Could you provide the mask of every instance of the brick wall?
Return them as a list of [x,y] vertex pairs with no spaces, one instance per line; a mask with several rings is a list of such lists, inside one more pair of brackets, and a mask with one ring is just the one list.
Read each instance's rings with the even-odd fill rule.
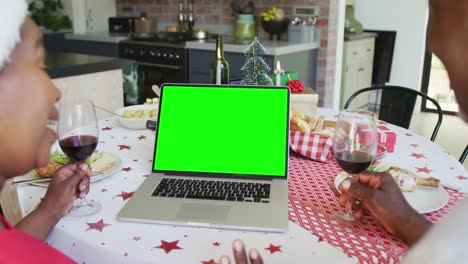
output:
[[[314,87],[320,95],[319,105],[332,106],[335,70],[336,50],[336,38],[338,15],[338,6],[339,0],[253,0],[256,7],[256,14],[266,10],[269,6],[274,5],[283,9],[287,17],[292,17],[292,5],[312,5],[319,6],[320,10],[320,16],[318,22],[321,38],[318,62],[317,79],[317,87]],[[178,9],[178,0],[117,0],[117,14],[123,16],[137,16],[143,11],[147,13],[149,17],[157,21],[159,30],[163,30],[166,25],[177,25]],[[235,19],[231,13],[230,0],[194,0],[194,11],[195,25],[201,27],[208,26],[211,28],[222,28],[232,29],[234,27]],[[260,27],[258,31],[261,38],[267,36]]]

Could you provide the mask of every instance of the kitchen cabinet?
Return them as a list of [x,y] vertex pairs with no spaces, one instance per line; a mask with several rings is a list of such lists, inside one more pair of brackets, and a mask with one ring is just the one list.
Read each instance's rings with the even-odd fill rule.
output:
[[[297,71],[299,74],[299,79],[301,79],[306,86],[316,88],[317,61],[318,49],[311,49],[309,50],[301,51],[278,55],[266,55],[263,57],[266,63],[270,66],[271,70],[270,74],[273,74],[273,72],[276,67],[276,61],[280,60],[283,69],[287,71]],[[215,56],[214,50],[208,50],[192,49],[188,48],[188,81],[191,83],[211,83],[210,71],[211,63]],[[245,55],[241,52],[225,52],[225,57],[229,64],[230,68],[230,79],[238,79],[242,78],[241,68],[245,63]]]
[[[372,84],[372,74],[375,43],[375,36],[372,36],[364,38],[352,40],[346,40],[344,44],[342,77],[341,90],[341,101],[340,108],[343,109],[346,102],[351,95],[362,88],[370,87]],[[367,107],[369,100],[368,96],[364,95],[360,95],[354,99],[352,108],[356,108]]]
[[118,48],[118,42],[108,41],[99,41],[82,39],[72,39],[66,38],[65,33],[48,33],[44,35],[44,46],[47,51],[59,52],[72,53],[84,54],[98,56],[112,57],[117,58],[119,57]]

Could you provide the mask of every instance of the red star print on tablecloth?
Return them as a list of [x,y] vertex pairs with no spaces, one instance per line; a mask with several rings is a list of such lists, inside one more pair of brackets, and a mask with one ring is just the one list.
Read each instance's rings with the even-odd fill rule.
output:
[[410,146],[415,147],[419,147],[419,145],[417,144],[410,144]]
[[173,249],[174,250],[183,249],[177,245],[179,242],[179,240],[173,241],[174,242],[169,242],[162,240],[161,241],[161,245],[157,246],[151,249],[159,248],[164,250],[166,254],[170,253]]
[[130,198],[134,195],[135,192],[127,192],[129,193],[122,191],[122,193],[115,196],[116,197],[122,197],[123,201],[124,201]]
[[117,145],[118,148],[119,146],[119,150],[126,150],[124,149],[128,150],[131,150],[131,146],[125,145]]
[[220,243],[216,241],[217,242],[213,242],[212,245],[215,247],[219,247],[220,245]]
[[110,127],[105,127],[100,129],[103,131],[109,131],[113,129]]
[[122,171],[128,172],[133,169],[130,167],[125,167],[127,168],[122,168]]
[[84,231],[94,230],[98,230],[96,231],[102,232],[103,228],[111,225],[112,224],[107,224],[103,222],[103,219],[102,219],[95,223],[87,223],[88,227],[89,228]]
[[414,136],[410,133],[406,133],[405,136]]
[[272,244],[270,244],[270,246],[266,248],[265,249],[265,250],[269,250],[271,254],[274,254],[276,252],[282,252],[281,247],[282,246],[276,246]]
[[138,236],[135,237],[134,236],[132,240],[137,241],[141,240],[142,239]]
[[412,153],[410,156],[412,156],[418,159],[423,158],[427,158],[423,155],[425,154],[421,154],[413,152]]
[[213,260],[215,259],[211,259],[211,260],[206,261],[202,261],[201,260],[202,264],[218,264]]
[[428,174],[432,172],[432,170],[428,169],[430,168],[424,167],[420,167],[422,168],[416,167],[418,173],[419,172],[423,172]]
[[456,177],[457,178],[460,180],[468,180],[468,177],[466,177],[461,175]]
[[141,135],[137,137],[139,140],[143,140],[146,139],[146,136],[142,135]]
[[102,188],[101,191],[102,192],[107,192],[107,189],[106,188]]

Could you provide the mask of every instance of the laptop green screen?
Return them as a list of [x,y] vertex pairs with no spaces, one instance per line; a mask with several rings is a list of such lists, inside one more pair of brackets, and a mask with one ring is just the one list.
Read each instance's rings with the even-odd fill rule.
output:
[[163,85],[160,106],[153,165],[155,171],[168,171],[254,175],[275,176],[279,177],[287,175],[288,148],[289,92],[286,87],[250,87],[216,86]]

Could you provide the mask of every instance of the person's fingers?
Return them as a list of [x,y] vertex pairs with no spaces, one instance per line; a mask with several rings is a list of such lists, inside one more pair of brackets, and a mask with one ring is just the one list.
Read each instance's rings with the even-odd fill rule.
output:
[[77,167],[77,165],[73,163],[74,164],[68,164],[59,168],[55,173],[52,180],[59,181],[59,182],[65,180],[72,175],[76,171]]
[[357,177],[357,181],[362,184],[364,185],[368,185],[372,175],[371,173],[367,171],[362,171],[364,172],[359,173]]
[[[378,189],[382,183],[384,176],[385,178],[387,173],[373,173],[371,177],[369,183],[369,187],[376,189]],[[393,181],[393,178],[392,179]]]
[[353,197],[359,200],[363,200],[366,201],[372,198],[372,197],[374,193],[374,189],[356,182],[353,182],[349,180],[345,180],[342,184],[342,188]]
[[90,179],[90,177],[84,176],[79,183],[78,187],[76,188],[78,189],[77,192],[78,193],[77,196],[81,199],[82,199],[86,196],[89,191]]
[[260,254],[257,249],[251,249],[249,252],[249,256],[251,264],[263,264],[263,260]]
[[230,258],[227,256],[222,256],[219,261],[219,264],[230,264]]
[[75,186],[85,177],[88,170],[89,169],[87,164],[85,163],[81,163],[83,164],[80,164],[73,175],[66,180],[70,181],[70,184]]
[[360,206],[357,207],[354,212],[354,217],[355,215],[356,219],[358,219],[362,218],[363,213],[363,209],[361,204]]
[[348,194],[345,192],[344,192],[340,195],[339,200],[339,204],[344,207],[344,205],[345,207],[348,200]]
[[233,247],[234,259],[236,264],[248,264],[248,262],[244,244],[243,243],[241,240],[234,240],[233,243]]

